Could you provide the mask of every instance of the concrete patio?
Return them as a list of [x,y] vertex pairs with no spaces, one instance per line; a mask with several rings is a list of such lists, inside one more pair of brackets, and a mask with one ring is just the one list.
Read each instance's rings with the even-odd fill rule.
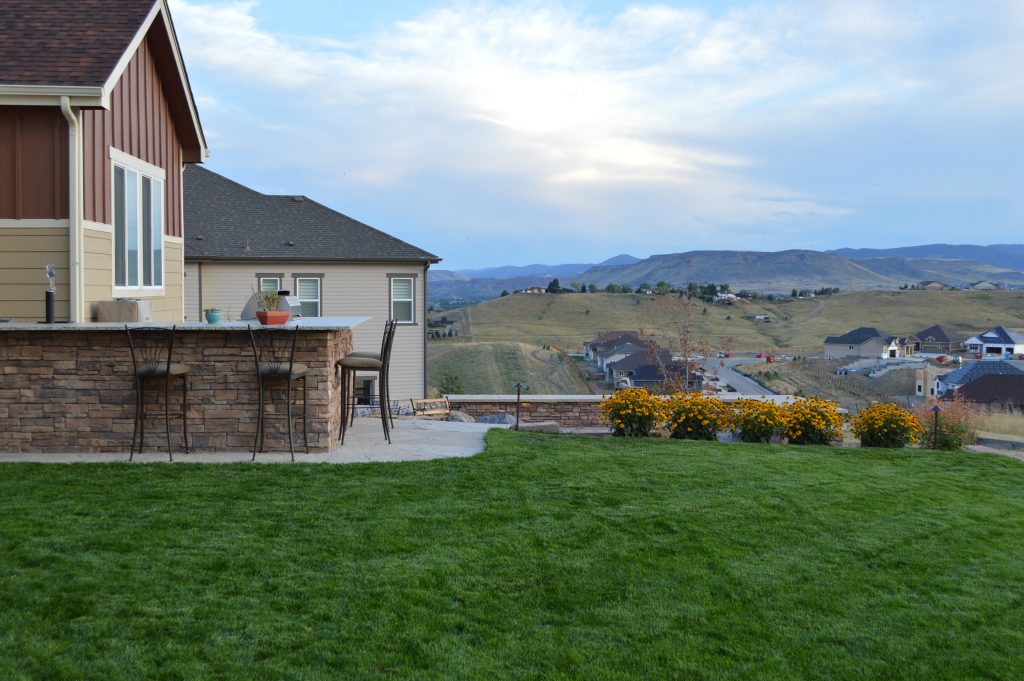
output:
[[[397,417],[391,433],[392,445],[384,440],[379,417],[357,417],[346,435],[345,444],[336,446],[329,452],[305,454],[296,443],[296,463],[360,463],[409,461],[474,456],[485,449],[484,436],[490,428],[508,428],[503,425],[438,421],[406,417]],[[128,462],[126,453],[0,453],[0,463],[28,462],[47,463],[97,463]],[[249,462],[252,453],[238,452],[193,452],[187,455],[182,452],[175,452],[174,463],[230,463]],[[168,463],[166,451],[147,451],[134,457],[135,463]],[[290,463],[290,454],[286,451],[257,454],[256,463]]]

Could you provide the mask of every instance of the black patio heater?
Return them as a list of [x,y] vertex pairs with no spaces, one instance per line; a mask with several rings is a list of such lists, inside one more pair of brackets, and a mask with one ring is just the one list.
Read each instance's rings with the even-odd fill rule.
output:
[[53,263],[45,266],[46,275],[48,280],[48,288],[45,294],[45,323],[52,324],[55,322],[55,297],[56,289],[55,285],[56,273],[56,267]]

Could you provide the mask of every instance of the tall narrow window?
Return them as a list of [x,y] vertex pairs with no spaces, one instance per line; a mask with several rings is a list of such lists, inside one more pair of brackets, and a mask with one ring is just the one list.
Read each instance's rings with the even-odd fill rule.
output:
[[414,323],[414,279],[408,278],[391,277],[390,281],[391,291],[391,318],[401,323]]
[[304,317],[317,317],[321,316],[321,280],[318,278],[308,278],[296,277],[296,292],[300,305],[300,314]]
[[114,264],[115,286],[122,288],[163,287],[163,234],[164,230],[163,191],[163,182],[126,167],[114,163],[113,202],[114,232]]

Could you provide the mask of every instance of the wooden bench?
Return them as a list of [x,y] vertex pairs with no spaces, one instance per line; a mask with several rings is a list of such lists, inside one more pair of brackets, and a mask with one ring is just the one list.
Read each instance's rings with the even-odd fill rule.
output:
[[410,400],[414,416],[427,415],[448,415],[450,412],[450,404],[447,397],[439,398],[417,399]]

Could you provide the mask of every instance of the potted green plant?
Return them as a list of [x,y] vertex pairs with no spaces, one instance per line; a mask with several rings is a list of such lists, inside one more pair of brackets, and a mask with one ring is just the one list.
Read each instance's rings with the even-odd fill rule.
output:
[[286,310],[278,310],[280,299],[278,293],[270,291],[257,291],[257,302],[258,310],[256,314],[258,319],[262,325],[277,325],[286,323],[290,316],[290,311]]
[[204,316],[207,323],[212,324],[216,324],[220,322],[221,318],[221,310],[218,308],[205,308],[204,311]]

